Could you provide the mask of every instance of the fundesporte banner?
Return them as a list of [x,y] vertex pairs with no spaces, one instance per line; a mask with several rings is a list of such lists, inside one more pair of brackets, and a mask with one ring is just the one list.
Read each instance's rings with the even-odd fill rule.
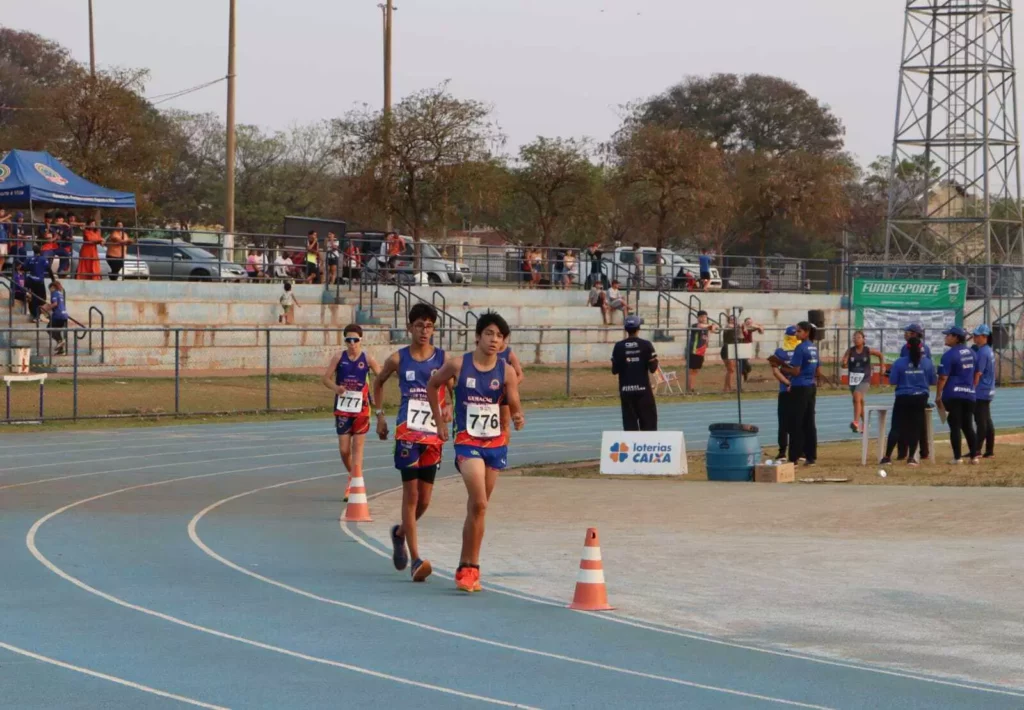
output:
[[934,357],[940,357],[945,348],[941,331],[953,325],[962,324],[966,297],[966,282],[962,280],[895,280],[855,279],[853,297],[857,328],[863,330],[869,346],[881,350],[889,361],[898,356],[904,342],[903,327],[912,322],[920,323],[925,331],[925,340],[931,348]]

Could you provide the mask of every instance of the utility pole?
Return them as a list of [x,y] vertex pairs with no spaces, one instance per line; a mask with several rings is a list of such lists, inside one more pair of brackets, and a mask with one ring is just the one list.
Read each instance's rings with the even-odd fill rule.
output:
[[236,146],[235,123],[235,85],[236,71],[235,66],[236,44],[236,0],[229,0],[228,70],[227,74],[226,157],[226,201],[225,232],[233,238],[235,227],[235,160]]
[[90,61],[90,67],[91,77],[95,78],[96,72],[96,61],[95,46],[94,23],[93,0],[88,0],[89,41]]
[[[386,164],[389,164],[391,143],[390,139],[391,129],[392,95],[392,63],[393,13],[397,9],[393,4],[393,0],[386,0],[380,6],[383,14],[384,84],[384,94],[383,117],[384,124],[383,135],[385,159]],[[389,233],[393,228],[392,218],[389,207],[387,216],[386,227]]]

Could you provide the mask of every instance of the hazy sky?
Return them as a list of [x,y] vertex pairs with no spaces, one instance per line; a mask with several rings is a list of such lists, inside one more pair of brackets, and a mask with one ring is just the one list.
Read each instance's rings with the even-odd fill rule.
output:
[[[834,109],[847,127],[847,147],[864,163],[891,149],[904,3],[895,0],[556,0],[396,0],[394,97],[450,80],[454,93],[490,102],[512,148],[541,135],[608,137],[619,124],[621,104],[656,93],[687,75],[724,72],[773,74],[794,81]],[[336,116],[361,103],[381,103],[382,22],[376,0],[238,0],[238,121],[276,128]],[[167,94],[226,74],[227,0],[95,0],[98,63],[151,69],[147,95]],[[69,47],[77,58],[88,61],[87,0],[0,0],[0,24],[41,33]],[[163,106],[224,114],[224,83]]]

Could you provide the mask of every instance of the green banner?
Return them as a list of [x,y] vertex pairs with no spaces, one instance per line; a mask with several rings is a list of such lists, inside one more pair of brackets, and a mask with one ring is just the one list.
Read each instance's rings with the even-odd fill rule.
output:
[[877,308],[911,310],[962,310],[966,302],[966,281],[924,280],[890,280],[854,279],[853,306],[857,308]]

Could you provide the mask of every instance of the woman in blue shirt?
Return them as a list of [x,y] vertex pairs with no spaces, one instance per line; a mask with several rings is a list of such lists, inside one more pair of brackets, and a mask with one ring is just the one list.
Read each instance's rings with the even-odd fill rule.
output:
[[[937,379],[934,363],[924,356],[921,340],[915,337],[907,342],[908,355],[898,358],[892,365],[889,376],[890,384],[895,387],[895,398],[893,410],[893,427],[898,433],[900,450],[907,450],[907,461],[910,466],[917,466],[915,455],[925,439],[925,413],[931,386],[936,385]],[[890,436],[882,464],[891,463],[891,456],[895,443]]]
[[769,359],[786,375],[790,377],[789,410],[789,461],[796,463],[801,458],[805,458],[808,466],[816,465],[817,437],[815,416],[816,390],[819,362],[818,350],[812,338],[814,326],[805,321],[798,324],[796,335],[800,343],[794,350],[788,365],[781,364],[780,359],[773,357]]
[[65,294],[62,284],[55,278],[50,285],[50,301],[41,308],[50,316],[49,332],[56,344],[55,355],[62,355],[66,353],[65,333],[68,325],[69,315],[67,310]]
[[948,349],[944,354],[939,365],[936,404],[947,411],[951,444],[954,456],[950,464],[962,464],[961,433],[967,442],[971,464],[980,463],[973,419],[976,395],[974,383],[975,367],[975,357],[973,351],[965,345],[967,333],[961,326],[954,326],[942,332]]
[[996,379],[994,353],[989,343],[992,331],[988,325],[982,324],[973,331],[974,345],[972,349],[975,353],[975,382],[976,396],[974,417],[977,431],[978,450],[985,443],[985,452],[982,458],[992,458],[994,454],[995,433],[990,408],[995,393]]

